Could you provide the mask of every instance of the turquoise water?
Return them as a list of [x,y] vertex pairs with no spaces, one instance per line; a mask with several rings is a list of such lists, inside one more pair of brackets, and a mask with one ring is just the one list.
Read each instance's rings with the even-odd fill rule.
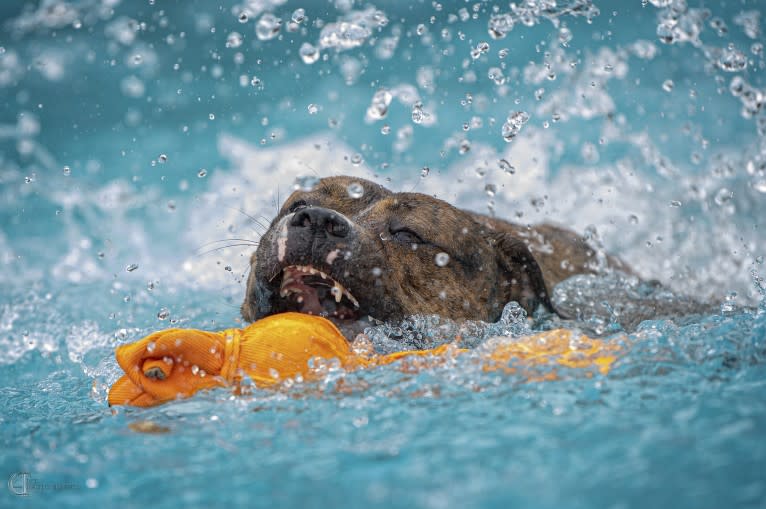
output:
[[[0,426],[2,438],[0,506],[80,507],[98,504],[165,507],[221,505],[299,507],[766,507],[766,314],[764,308],[766,185],[766,86],[762,6],[756,0],[702,4],[692,1],[518,1],[514,12],[507,2],[337,2],[264,0],[247,2],[72,0],[0,4],[0,321]],[[112,353],[115,346],[169,326],[215,329],[237,326],[251,246],[263,229],[248,216],[266,223],[299,176],[342,174],[372,178],[390,187],[431,193],[468,208],[523,222],[553,220],[587,233],[593,246],[621,256],[645,277],[658,279],[673,291],[722,304],[715,314],[645,322],[625,335],[610,303],[595,303],[607,319],[588,317],[570,327],[601,328],[607,341],[630,345],[607,376],[564,371],[558,381],[529,383],[515,375],[482,372],[469,356],[413,376],[390,368],[350,374],[333,372],[308,394],[262,391],[237,398],[222,390],[148,410],[107,408],[107,388],[120,374]],[[388,348],[407,331],[386,327],[373,331],[379,348]],[[511,342],[525,328],[475,325],[478,339],[500,331]],[[137,433],[128,425],[150,420],[167,433]],[[335,390],[340,378],[358,388],[348,395]],[[426,322],[415,320],[404,326],[435,333]],[[515,26],[501,35],[508,13]],[[284,20],[277,31],[267,13]],[[592,285],[575,280],[569,290]]]

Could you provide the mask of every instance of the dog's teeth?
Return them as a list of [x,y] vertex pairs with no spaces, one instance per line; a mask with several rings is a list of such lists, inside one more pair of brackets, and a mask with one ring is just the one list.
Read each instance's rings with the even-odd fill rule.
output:
[[343,289],[341,285],[336,281],[331,291],[335,299],[336,303],[340,303],[343,295]]
[[294,279],[289,277],[285,277],[282,282],[281,287],[283,288],[294,281]]
[[316,275],[319,271],[316,269],[312,267],[310,268],[309,269],[309,273],[312,275]]
[[298,296],[296,300],[299,304],[303,303],[304,299],[302,296]]
[[356,298],[355,298],[346,290],[344,290],[344,293],[348,299],[352,302],[355,307],[358,308],[359,306],[359,304]]
[[319,274],[322,279],[327,279],[328,277],[328,275],[323,272],[320,271]]
[[283,287],[280,291],[280,297],[284,298],[285,297],[290,293],[289,289],[284,289]]

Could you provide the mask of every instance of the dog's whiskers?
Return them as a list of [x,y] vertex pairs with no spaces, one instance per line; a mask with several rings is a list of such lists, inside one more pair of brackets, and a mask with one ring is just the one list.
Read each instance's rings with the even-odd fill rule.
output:
[[235,243],[227,245],[221,246],[196,254],[197,257],[201,257],[201,256],[215,252],[221,250],[234,247],[257,247],[257,244],[252,243],[248,242],[246,243]]

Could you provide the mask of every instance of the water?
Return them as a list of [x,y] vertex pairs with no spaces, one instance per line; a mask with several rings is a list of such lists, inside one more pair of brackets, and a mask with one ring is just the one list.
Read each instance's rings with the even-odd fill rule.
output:
[[[766,187],[766,127],[762,6],[756,0],[699,4],[691,0],[517,2],[514,10],[505,3],[423,2],[193,1],[48,0],[0,5],[0,348],[0,422],[2,441],[3,506],[201,506],[229,504],[293,507],[766,507],[766,316],[764,306]],[[332,173],[368,177],[394,189],[431,193],[465,207],[521,222],[556,221],[586,233],[595,248],[619,255],[646,278],[660,280],[671,293],[611,279],[578,278],[564,284],[553,298],[577,311],[575,320],[537,319],[532,330],[560,326],[597,332],[625,348],[607,376],[559,369],[557,381],[531,382],[521,375],[482,372],[472,353],[414,375],[388,368],[352,373],[332,372],[320,385],[289,391],[259,391],[237,398],[222,390],[149,410],[109,409],[105,390],[119,375],[112,348],[170,326],[218,329],[236,326],[252,245],[291,189]],[[448,324],[435,317],[417,317],[370,331],[379,351],[432,346],[460,334],[480,350],[486,341],[514,341],[530,327],[512,316],[498,324]],[[657,301],[684,317],[626,324],[625,315]],[[712,301],[716,306],[704,315],[687,315],[681,293]],[[27,472],[28,497],[17,496],[25,478]]]

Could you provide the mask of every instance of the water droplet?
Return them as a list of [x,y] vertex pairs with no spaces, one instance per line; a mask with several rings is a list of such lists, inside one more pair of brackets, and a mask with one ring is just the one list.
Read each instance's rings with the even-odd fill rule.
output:
[[64,166],[62,170],[64,176],[70,176],[71,174],[71,170],[69,166]]
[[311,103],[313,104],[309,104],[307,109],[309,114],[312,115],[316,114],[319,110],[319,107],[315,104]]
[[352,199],[356,199],[361,198],[364,194],[364,187],[360,183],[356,182],[352,182],[347,186],[347,190],[348,196],[352,198]]
[[379,89],[373,96],[371,103],[367,110],[367,117],[373,120],[379,120],[387,116],[389,106],[392,100],[393,95],[386,89]]
[[225,46],[228,48],[237,48],[241,46],[243,42],[243,35],[235,31],[228,34]]
[[232,267],[228,265],[224,267],[224,270],[228,272],[232,272]]
[[671,201],[670,202],[670,206],[673,207],[681,207],[683,203],[677,200],[673,200]]
[[628,219],[630,224],[634,224],[632,225],[638,224],[639,220],[638,216],[634,214],[631,214]]
[[384,124],[381,128],[381,134],[386,135],[388,135],[389,134],[391,129],[389,125],[388,124]]
[[170,315],[170,311],[166,308],[161,308],[156,317],[160,320],[166,320]]
[[488,25],[488,33],[492,38],[497,40],[506,37],[507,33],[511,31],[514,25],[514,20],[510,13],[505,13],[503,14],[496,14],[491,16]]
[[197,175],[199,179],[200,178],[205,178],[207,175],[207,170],[203,168],[199,170]]
[[150,353],[152,353],[154,352],[156,347],[156,343],[152,341],[151,341],[147,344],[146,349],[146,351]]
[[739,72],[745,70],[747,67],[747,56],[742,52],[736,49],[733,44],[729,44],[729,46],[723,50],[717,63],[718,63],[719,68],[727,72]]
[[675,35],[673,29],[673,25],[670,21],[666,21],[658,24],[657,28],[656,33],[661,42],[668,44],[672,44],[675,40]]
[[256,87],[260,87],[260,86],[262,83],[261,79],[254,75],[250,81],[251,86]]
[[430,168],[426,166],[424,166],[421,170],[421,178],[424,178],[428,176],[430,172]]
[[303,22],[305,19],[305,10],[302,8],[298,8],[292,13],[291,18],[292,21],[299,24]]
[[498,163],[501,170],[508,174],[514,174],[515,172],[515,167],[510,164],[506,159],[500,159]]
[[133,263],[135,264],[130,264],[126,266],[126,271],[128,272],[132,272],[138,269],[139,268],[138,264],[137,264]]
[[674,83],[672,80],[668,79],[663,82],[662,86],[663,90],[667,92],[671,92],[672,91],[674,87]]
[[249,18],[247,13],[245,12],[241,12],[238,17],[238,21],[241,23],[245,23],[247,22]]
[[215,115],[212,113],[210,113],[208,117],[209,117],[209,120],[213,120],[215,119]]
[[502,70],[498,67],[491,67],[488,71],[488,78],[493,81],[497,85],[501,85],[505,83],[505,78]]
[[197,376],[200,370],[199,367],[195,364],[191,366],[191,371],[193,375]]
[[277,36],[281,28],[282,20],[271,13],[264,13],[256,24],[255,31],[259,40],[270,40]]
[[497,191],[496,185],[489,183],[487,184],[486,184],[484,189],[486,194],[490,197],[494,197]]
[[528,113],[520,110],[509,115],[502,127],[502,136],[506,142],[511,142],[521,130],[523,126],[529,119]]
[[429,115],[423,110],[423,106],[421,102],[417,102],[412,106],[411,117],[412,121],[417,124],[421,124],[424,120],[428,118]]
[[354,166],[359,166],[363,161],[362,155],[358,153],[356,153],[351,156],[350,161]]
[[714,198],[715,203],[720,206],[725,204],[729,202],[733,197],[733,192],[727,188],[723,187],[716,194]]
[[311,175],[306,176],[297,176],[293,184],[293,190],[299,190],[305,192],[309,192],[314,190],[318,185],[320,181],[318,177]]
[[434,261],[437,266],[442,267],[446,266],[449,262],[450,258],[448,254],[444,252],[440,252],[435,255]]
[[766,180],[759,180],[753,183],[753,188],[757,191],[761,193],[766,193]]
[[319,49],[309,43],[303,43],[299,50],[299,54],[304,63],[309,64],[313,64],[319,59],[320,55]]

